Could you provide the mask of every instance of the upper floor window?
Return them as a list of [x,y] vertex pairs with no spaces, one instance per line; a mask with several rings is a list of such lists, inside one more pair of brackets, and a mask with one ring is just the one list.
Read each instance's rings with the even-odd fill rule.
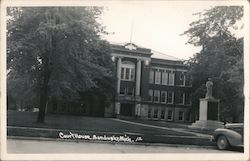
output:
[[134,81],[135,77],[135,64],[131,62],[127,61],[123,61],[125,62],[122,62],[121,69],[121,80]]
[[192,79],[191,75],[187,74],[186,75],[185,86],[192,86]]
[[154,83],[154,71],[151,69],[149,73],[149,83]]
[[184,86],[185,84],[185,77],[184,72],[178,71],[176,71],[175,79],[177,79],[175,81],[176,85]]
[[160,71],[156,71],[155,74],[155,84],[160,84],[161,82],[161,72]]
[[162,85],[167,85],[168,83],[168,73],[166,72],[162,72]]
[[167,99],[167,92],[165,91],[161,91],[161,103],[166,103]]
[[173,104],[174,100],[174,92],[170,92],[172,91],[168,92],[167,100],[168,104]]
[[184,104],[185,97],[185,93],[184,93],[180,91],[178,92],[176,92],[176,102],[175,100],[176,104]]
[[185,93],[185,103],[186,105],[190,105],[191,103],[191,94],[189,93]]
[[169,85],[174,85],[175,78],[175,74],[172,72],[170,73],[169,74]]
[[160,96],[160,91],[158,90],[154,90],[154,102],[159,102]]

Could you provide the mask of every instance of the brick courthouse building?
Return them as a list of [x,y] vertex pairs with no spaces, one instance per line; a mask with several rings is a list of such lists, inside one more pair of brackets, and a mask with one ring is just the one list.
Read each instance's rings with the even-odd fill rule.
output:
[[109,107],[105,107],[105,116],[126,117],[131,117],[141,119],[161,120],[179,122],[187,122],[191,121],[191,85],[192,87],[190,76],[187,75],[187,68],[182,61],[176,58],[156,52],[146,48],[139,47],[131,43],[120,45],[112,44],[112,59],[116,65],[117,75],[117,94],[113,108]]

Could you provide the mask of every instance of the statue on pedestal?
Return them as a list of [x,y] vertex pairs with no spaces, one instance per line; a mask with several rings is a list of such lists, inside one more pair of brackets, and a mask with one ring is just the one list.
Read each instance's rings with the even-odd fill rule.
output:
[[212,93],[213,81],[212,83],[211,78],[208,78],[208,81],[206,83],[207,91],[205,99],[206,98],[214,98],[212,97]]

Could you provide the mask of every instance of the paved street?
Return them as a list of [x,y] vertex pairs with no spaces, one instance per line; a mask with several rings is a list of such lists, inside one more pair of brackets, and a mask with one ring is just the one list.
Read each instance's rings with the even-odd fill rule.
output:
[[164,145],[158,144],[152,145],[154,144],[148,145],[150,144],[142,145],[123,144],[113,143],[100,143],[80,142],[58,141],[45,141],[29,140],[7,139],[7,149],[8,153],[240,153],[236,151],[221,151],[211,147],[207,148],[197,146],[177,145]]

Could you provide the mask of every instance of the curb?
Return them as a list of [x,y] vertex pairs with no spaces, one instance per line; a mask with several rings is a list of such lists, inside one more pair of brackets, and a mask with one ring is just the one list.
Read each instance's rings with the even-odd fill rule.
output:
[[[116,143],[142,145],[152,145],[152,144],[156,145],[160,144],[161,145],[179,145],[183,146],[187,145],[190,146],[192,145],[201,147],[206,146],[216,146],[212,141],[211,143],[211,138],[206,138],[199,136],[187,136],[165,135],[154,135],[150,134],[128,133],[105,132],[91,131],[72,130],[60,129],[54,129],[40,128],[24,127],[20,127],[8,126],[7,133],[8,137],[13,137],[36,138],[36,140],[40,138],[49,138],[53,140],[60,141],[69,140],[78,142],[82,141],[95,143],[100,142],[100,143],[107,142]],[[69,135],[74,135],[74,132],[76,135],[80,134],[80,138],[76,137],[67,137],[67,133],[64,138],[59,137],[59,132],[73,133]],[[88,139],[91,135],[93,138],[96,134],[96,136],[105,137],[102,139],[98,139],[91,140],[94,138]],[[141,136],[143,140],[136,140],[141,138]]]

